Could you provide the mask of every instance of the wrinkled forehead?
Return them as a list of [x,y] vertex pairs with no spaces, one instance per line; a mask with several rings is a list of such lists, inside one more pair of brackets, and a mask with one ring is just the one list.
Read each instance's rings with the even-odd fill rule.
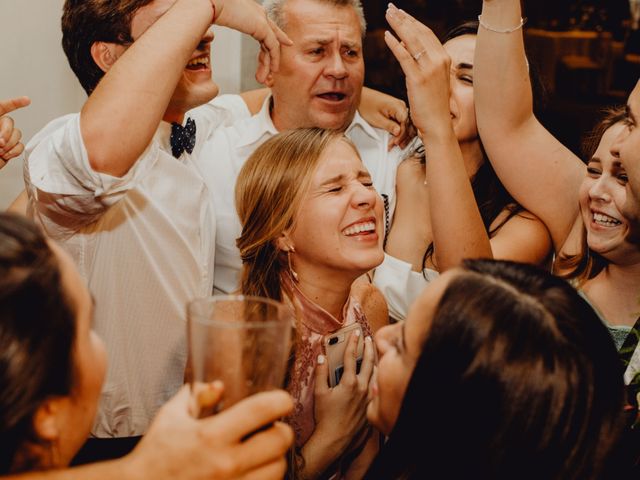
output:
[[358,178],[371,176],[364,165],[358,152],[353,143],[347,137],[337,137],[329,143],[318,159],[318,163],[314,172],[312,184],[319,185],[333,179],[341,176],[345,177],[352,175]]

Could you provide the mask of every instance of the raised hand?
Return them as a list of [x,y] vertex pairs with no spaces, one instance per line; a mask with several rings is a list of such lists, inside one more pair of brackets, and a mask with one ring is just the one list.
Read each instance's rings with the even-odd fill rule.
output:
[[392,52],[398,60],[405,75],[412,121],[421,136],[432,133],[438,135],[443,132],[438,129],[452,129],[451,123],[449,102],[450,96],[450,58],[433,32],[427,27],[405,12],[390,4],[386,14],[387,20],[402,42],[397,40],[390,32],[386,32],[385,41]]
[[214,23],[231,28],[250,35],[260,43],[261,49],[260,62],[256,74],[257,81],[265,84],[269,71],[278,71],[280,56],[280,44],[292,45],[292,42],[286,34],[271,21],[267,17],[263,8],[253,0],[211,0],[215,10],[215,16]]
[[390,151],[395,145],[404,148],[415,136],[415,131],[409,117],[409,111],[405,102],[402,100],[378,91],[364,87],[362,93],[360,104],[358,109],[363,118],[373,126],[387,131],[393,136],[390,141],[388,147]]
[[4,167],[8,161],[20,155],[24,150],[24,146],[20,141],[23,133],[15,127],[13,119],[6,115],[9,113],[20,108],[27,107],[30,103],[30,99],[24,96],[6,100],[0,100],[0,168]]

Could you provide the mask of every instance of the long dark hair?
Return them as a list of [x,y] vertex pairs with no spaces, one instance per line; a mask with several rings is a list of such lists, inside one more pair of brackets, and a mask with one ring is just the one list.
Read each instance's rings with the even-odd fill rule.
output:
[[76,331],[75,317],[62,286],[59,266],[56,258],[39,229],[25,218],[0,212],[0,473],[31,470],[40,460],[29,455],[28,445],[42,443],[33,428],[34,416],[43,401],[50,397],[69,395],[72,390],[74,377],[73,348]]
[[[480,142],[483,160],[479,168],[470,180],[475,199],[485,228],[490,238],[494,236],[503,225],[514,216],[523,211],[522,207],[516,202],[502,184],[488,159],[483,147]],[[468,21],[450,30],[443,39],[443,43],[458,37],[466,35],[477,35],[478,21]],[[432,241],[425,251],[423,257],[423,268],[426,264],[433,256],[434,252],[434,245]],[[425,162],[425,152],[424,147],[420,146],[413,155],[419,157],[421,162]],[[507,212],[503,219],[491,229],[491,225],[503,211]]]
[[463,263],[463,271],[452,279],[440,300],[406,392],[397,422],[385,446],[370,468],[367,479],[477,478],[482,479],[594,479],[599,477],[626,424],[621,366],[608,332],[594,311],[567,282],[532,266],[497,260],[468,260]]
[[[584,228],[582,234],[580,251],[576,254],[569,254],[561,253],[558,257],[554,266],[554,270],[562,277],[568,279],[577,280],[578,287],[588,280],[594,277],[604,269],[609,263],[605,258],[590,249],[587,242],[586,232]],[[583,160],[586,164],[595,153],[604,133],[610,128],[623,121],[627,118],[627,113],[625,107],[619,106],[611,108],[605,110],[603,117],[589,133],[582,139],[582,152]]]

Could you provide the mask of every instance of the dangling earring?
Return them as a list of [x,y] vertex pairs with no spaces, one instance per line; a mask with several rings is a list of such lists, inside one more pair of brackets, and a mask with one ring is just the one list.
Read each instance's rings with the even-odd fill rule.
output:
[[291,245],[287,251],[288,267],[290,273],[293,279],[296,283],[300,280],[298,280],[298,275],[294,270],[292,266],[291,259],[291,253],[295,253],[295,248]]

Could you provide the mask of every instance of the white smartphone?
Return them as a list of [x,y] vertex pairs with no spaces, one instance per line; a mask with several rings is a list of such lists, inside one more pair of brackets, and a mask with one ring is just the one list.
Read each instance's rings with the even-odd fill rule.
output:
[[344,353],[350,337],[357,330],[361,331],[358,339],[356,365],[356,374],[360,371],[364,350],[364,344],[362,328],[359,323],[354,323],[325,336],[323,341],[329,372],[329,383],[332,388],[338,385],[344,372]]

